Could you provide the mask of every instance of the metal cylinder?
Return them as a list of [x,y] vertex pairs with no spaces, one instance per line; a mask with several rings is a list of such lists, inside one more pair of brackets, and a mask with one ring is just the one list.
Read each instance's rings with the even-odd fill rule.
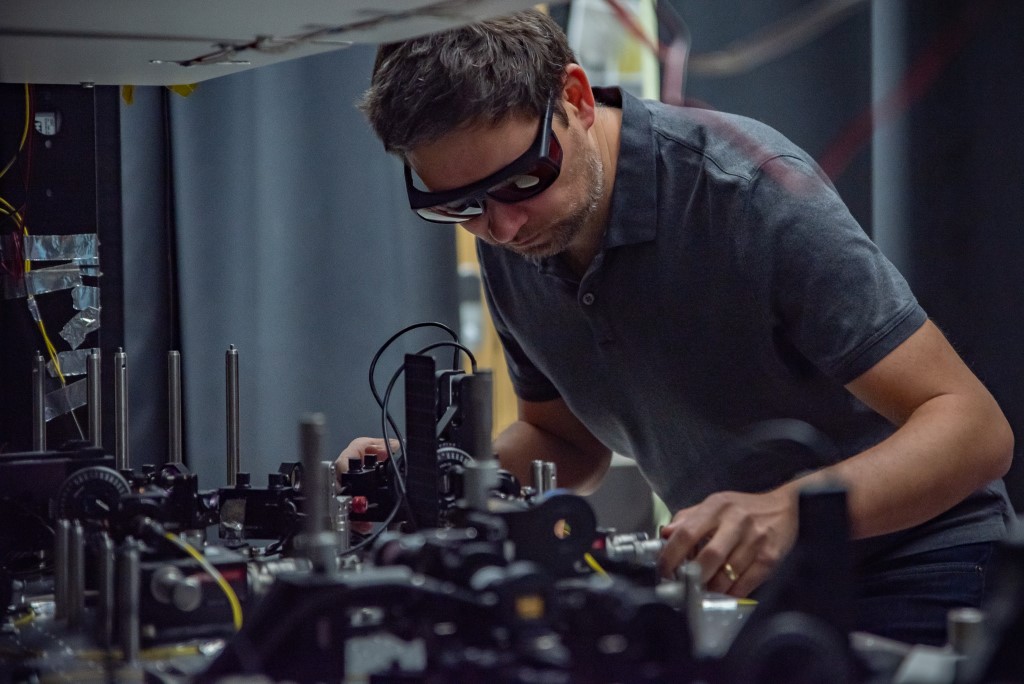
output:
[[238,351],[234,345],[230,345],[226,353],[225,363],[226,393],[227,460],[227,483],[229,487],[235,485],[237,473],[241,470],[240,441],[239,390],[239,362]]
[[704,648],[703,638],[704,610],[703,606],[705,590],[702,580],[702,567],[695,561],[687,561],[675,573],[684,585],[684,597],[686,614],[691,630],[692,645],[695,651],[703,656],[701,649]]
[[549,461],[544,461],[542,469],[542,478],[544,482],[544,491],[546,492],[551,491],[557,488],[557,472],[556,463]]
[[499,465],[497,459],[489,459],[484,461],[470,460],[464,464],[463,480],[464,500],[467,506],[474,510],[485,511],[492,492],[499,484],[500,480]]
[[80,522],[76,520],[71,524],[68,549],[69,570],[68,575],[68,608],[67,612],[69,629],[79,628],[83,625],[85,610],[85,539],[84,530]]
[[54,619],[61,619],[67,617],[68,608],[69,556],[69,550],[71,531],[71,522],[65,519],[59,519],[56,524],[54,563]]
[[303,468],[303,488],[307,519],[306,532],[311,535],[330,529],[325,523],[328,514],[323,495],[324,485],[324,473],[321,464],[325,427],[324,414],[317,413],[303,417],[300,423],[300,451]]
[[182,446],[182,405],[181,382],[181,359],[179,351],[173,350],[168,353],[168,462],[178,464],[183,463]]
[[114,546],[110,536],[105,532],[101,532],[97,538],[97,564],[96,568],[97,586],[96,639],[103,648],[109,648],[113,643],[113,637],[115,606],[115,559]]
[[32,370],[32,450],[37,451],[44,451],[46,447],[45,391],[45,377],[46,367],[44,357],[37,351],[34,358]]
[[128,539],[119,551],[117,559],[117,582],[118,598],[117,603],[119,638],[125,662],[130,664],[138,660],[140,645],[140,619],[139,615],[140,597],[140,555],[138,547],[134,540]]
[[606,540],[605,550],[611,560],[634,563],[653,567],[656,563],[666,542],[660,539],[648,539],[646,533],[639,534],[617,535]]
[[348,551],[351,547],[351,530],[349,514],[351,508],[352,500],[352,496],[337,496],[338,508],[335,524],[335,530],[337,534],[339,551]]
[[543,460],[536,459],[531,462],[532,485],[538,495],[545,493],[543,471]]
[[115,460],[118,469],[126,469],[130,468],[128,429],[127,363],[127,356],[121,347],[114,355],[114,392],[115,414]]
[[325,420],[323,414],[317,413],[303,417],[300,423],[300,447],[303,475],[304,511],[307,517],[306,530],[301,545],[315,572],[332,573],[338,569],[338,536],[330,520],[330,507],[325,499],[327,495],[333,496],[333,482],[326,481],[330,474],[330,464],[322,461],[325,431]]
[[92,349],[87,360],[87,384],[88,406],[88,433],[90,443],[96,447],[102,447],[102,405],[101,382],[101,354],[99,349]]
[[951,609],[947,615],[947,633],[948,645],[957,653],[963,655],[971,653],[984,637],[984,613],[980,609],[969,607]]

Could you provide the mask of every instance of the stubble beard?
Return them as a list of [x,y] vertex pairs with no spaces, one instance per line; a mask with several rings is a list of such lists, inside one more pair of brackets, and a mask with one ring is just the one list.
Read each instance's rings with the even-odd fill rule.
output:
[[548,240],[537,245],[524,248],[508,247],[533,262],[562,253],[580,236],[592,226],[604,189],[604,170],[597,152],[588,145],[584,135],[573,128],[569,135],[573,138],[575,149],[579,151],[578,168],[575,172],[573,196],[580,198],[571,206],[567,215],[551,224],[542,231],[549,236]]

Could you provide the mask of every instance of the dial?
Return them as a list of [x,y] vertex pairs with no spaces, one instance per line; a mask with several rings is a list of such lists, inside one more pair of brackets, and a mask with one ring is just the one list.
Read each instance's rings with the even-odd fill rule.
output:
[[443,503],[447,506],[451,506],[462,494],[462,475],[465,464],[474,460],[467,452],[453,445],[441,443],[437,451],[437,462],[440,481],[440,495]]
[[118,472],[110,468],[102,466],[90,466],[78,470],[65,479],[58,491],[56,499],[56,511],[58,518],[105,523],[110,521],[117,512],[122,497],[132,493],[128,481]]

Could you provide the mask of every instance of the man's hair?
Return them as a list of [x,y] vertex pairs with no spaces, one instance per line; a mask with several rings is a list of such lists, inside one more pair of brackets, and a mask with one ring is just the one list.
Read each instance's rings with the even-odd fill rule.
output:
[[[528,10],[507,16],[379,47],[369,88],[358,105],[365,115],[387,151],[401,155],[420,145],[433,142],[462,127],[478,124],[499,124],[515,116],[533,116],[543,112],[551,95],[562,88],[566,65],[576,61],[560,26],[542,11]],[[556,115],[566,121],[560,98],[556,100]]]

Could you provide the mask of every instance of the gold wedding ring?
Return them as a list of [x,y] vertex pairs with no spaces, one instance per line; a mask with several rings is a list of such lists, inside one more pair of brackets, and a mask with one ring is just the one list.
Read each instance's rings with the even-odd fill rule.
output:
[[734,582],[738,579],[738,575],[732,566],[727,562],[722,566],[722,569],[727,578],[732,582]]

